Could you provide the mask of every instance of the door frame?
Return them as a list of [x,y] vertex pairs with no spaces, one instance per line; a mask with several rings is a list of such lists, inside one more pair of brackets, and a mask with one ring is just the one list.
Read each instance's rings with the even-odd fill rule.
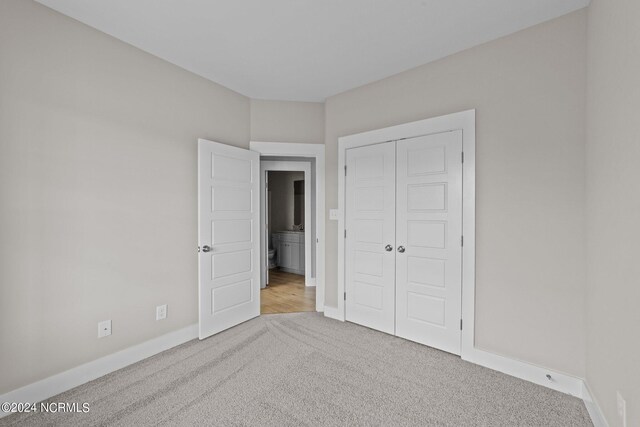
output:
[[345,303],[344,299],[345,285],[345,200],[346,186],[345,173],[347,149],[455,130],[463,130],[463,170],[462,225],[464,240],[462,251],[462,301],[461,314],[463,326],[461,336],[461,356],[465,361],[474,358],[475,316],[475,151],[475,109],[460,112],[346,136],[338,138],[338,303],[336,319],[345,321]]
[[324,312],[325,292],[325,144],[319,144],[276,142],[250,141],[250,150],[258,152],[261,157],[267,156],[280,157],[302,157],[315,159],[315,163],[316,227],[316,311],[320,312]]
[[264,161],[260,160],[260,181],[261,185],[260,206],[260,223],[261,245],[261,284],[266,281],[268,284],[268,265],[268,245],[267,241],[268,233],[266,226],[268,218],[268,214],[266,211],[268,192],[265,178],[265,174],[272,171],[280,171],[303,172],[305,183],[305,227],[304,231],[305,241],[305,257],[304,261],[305,267],[305,286],[316,286],[316,280],[311,278],[311,268],[312,258],[311,247],[313,238],[311,224],[311,166],[309,162],[293,161]]

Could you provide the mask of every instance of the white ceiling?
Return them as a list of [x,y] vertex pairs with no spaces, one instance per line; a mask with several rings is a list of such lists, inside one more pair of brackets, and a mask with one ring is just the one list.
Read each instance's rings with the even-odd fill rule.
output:
[[330,96],[432,61],[587,6],[590,0],[36,0],[43,4],[170,62],[252,98],[305,101],[321,101]]

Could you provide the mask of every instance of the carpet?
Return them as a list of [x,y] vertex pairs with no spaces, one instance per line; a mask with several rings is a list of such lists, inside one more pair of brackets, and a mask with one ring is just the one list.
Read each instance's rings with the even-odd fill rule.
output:
[[579,399],[463,361],[459,357],[356,325],[328,319],[317,313],[292,313],[261,316],[203,341],[194,340],[58,395],[48,401],[89,403],[89,413],[16,414],[0,419],[0,426],[74,425],[135,426],[155,425],[180,426],[205,425],[236,426],[300,426],[305,425],[348,426],[592,426],[583,402]]

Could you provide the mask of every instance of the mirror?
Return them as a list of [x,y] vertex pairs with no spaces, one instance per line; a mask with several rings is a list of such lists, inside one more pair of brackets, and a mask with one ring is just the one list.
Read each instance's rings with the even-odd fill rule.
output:
[[291,230],[303,231],[305,226],[305,189],[304,172],[292,171],[268,171],[268,199],[267,203],[268,227],[269,233],[281,231],[293,231]]
[[297,180],[293,182],[294,186],[294,229],[304,230],[305,210],[305,189],[304,180]]

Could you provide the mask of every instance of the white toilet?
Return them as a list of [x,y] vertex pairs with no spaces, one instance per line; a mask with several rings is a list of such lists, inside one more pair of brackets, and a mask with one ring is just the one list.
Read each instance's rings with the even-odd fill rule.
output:
[[269,249],[268,254],[268,268],[271,269],[276,267],[275,252],[276,252],[275,249]]

